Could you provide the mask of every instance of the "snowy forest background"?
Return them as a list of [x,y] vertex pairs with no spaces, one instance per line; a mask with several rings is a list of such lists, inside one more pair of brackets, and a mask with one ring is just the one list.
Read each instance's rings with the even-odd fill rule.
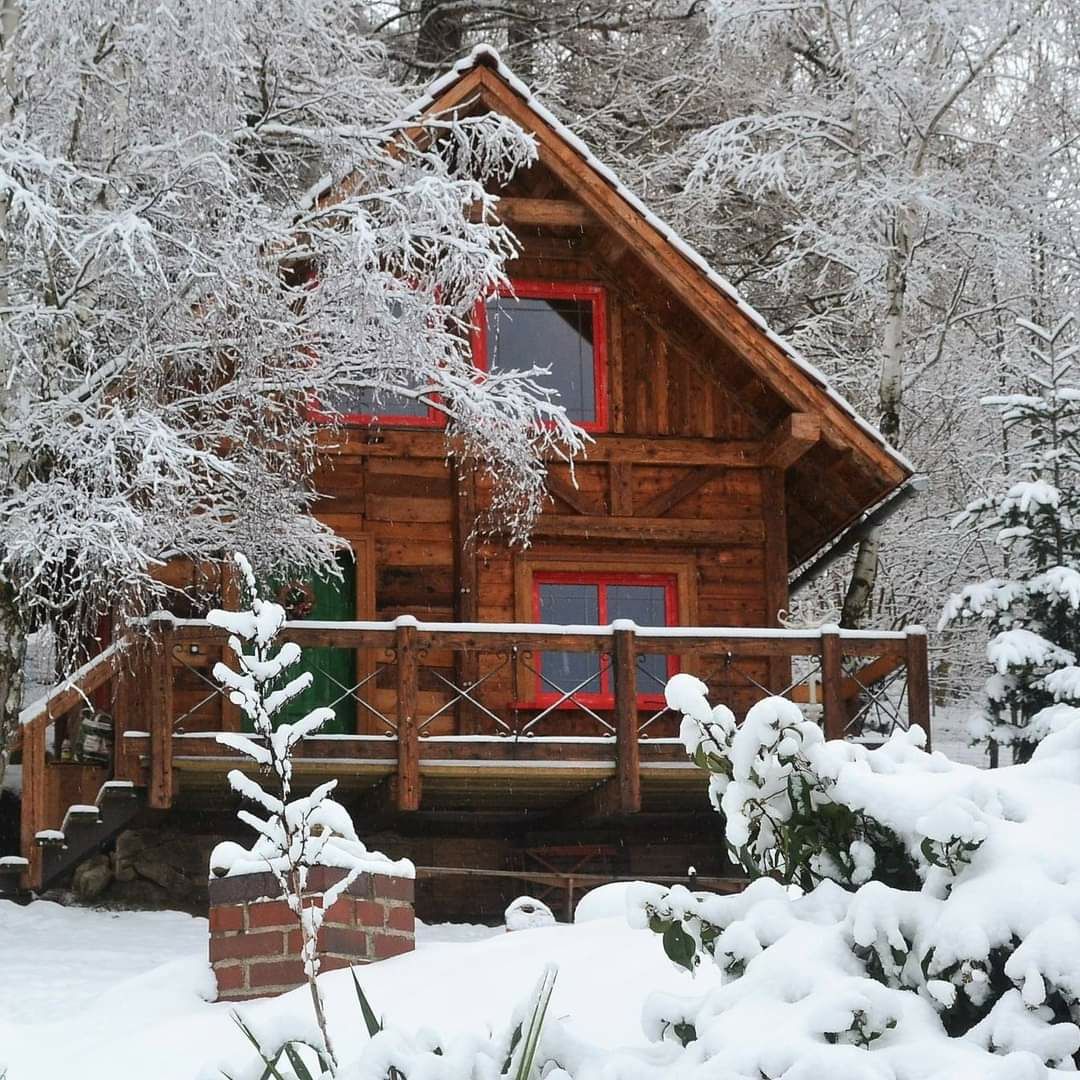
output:
[[[506,232],[462,213],[481,194],[469,176],[499,176],[529,163],[529,144],[497,121],[447,129],[459,152],[388,162],[378,149],[421,86],[484,40],[657,212],[673,224],[929,477],[931,486],[794,601],[793,620],[884,626],[936,624],[950,592],[1004,570],[1011,552],[958,514],[1026,470],[1025,445],[1004,411],[979,407],[986,396],[1038,392],[1041,367],[1021,320],[1052,328],[1076,310],[1079,19],[1070,0],[648,0],[608,4],[555,0],[263,3],[235,0],[206,11],[127,0],[1,0],[3,108],[0,112],[0,305],[4,497],[0,519],[0,713],[12,722],[23,636],[48,622],[61,629],[92,620],[124,590],[145,594],[155,558],[243,547],[256,560],[316,564],[329,558],[329,539],[306,517],[312,436],[280,402],[315,388],[322,400],[357,387],[432,395],[449,381],[461,403],[449,426],[497,477],[511,531],[524,536],[542,498],[542,455],[554,446],[581,448],[565,418],[552,429],[534,420],[559,416],[528,375],[476,389],[451,330],[498,275],[512,247]],[[939,704],[969,699],[985,676],[985,631],[978,627],[935,639],[934,682]],[[317,202],[323,170],[340,177],[344,167],[365,169],[374,189],[326,209]],[[292,261],[315,260],[327,271],[302,316],[295,300],[304,287],[263,257],[287,249]],[[120,415],[101,393],[108,380],[125,379],[133,408]],[[245,362],[223,379],[219,362],[223,338]],[[238,448],[226,464],[203,450],[218,439]],[[179,370],[205,397],[172,393]]]

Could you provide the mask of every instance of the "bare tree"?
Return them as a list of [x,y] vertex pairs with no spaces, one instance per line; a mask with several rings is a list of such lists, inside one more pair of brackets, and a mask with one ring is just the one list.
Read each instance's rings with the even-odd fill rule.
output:
[[306,570],[331,565],[337,539],[311,516],[315,459],[340,402],[410,398],[443,412],[450,446],[496,477],[494,514],[511,535],[524,536],[543,498],[546,456],[580,448],[580,435],[532,371],[476,379],[466,333],[476,299],[504,280],[503,264],[516,248],[511,234],[472,208],[494,206],[482,183],[503,179],[535,157],[532,139],[498,116],[432,121],[416,141],[405,136],[411,92],[389,80],[383,49],[358,33],[334,0],[231,0],[194,6],[174,0],[4,0],[0,13],[0,381],[0,776],[20,704],[23,643],[33,628],[50,623],[70,650],[105,612],[140,610],[163,596],[154,568],[173,555],[206,560],[239,546],[261,570],[281,562]]

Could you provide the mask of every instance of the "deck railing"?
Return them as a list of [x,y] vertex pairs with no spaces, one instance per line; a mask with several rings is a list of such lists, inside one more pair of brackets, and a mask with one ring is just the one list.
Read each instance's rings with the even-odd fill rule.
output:
[[[355,706],[357,735],[396,747],[394,801],[401,812],[419,809],[421,747],[450,742],[482,759],[484,747],[464,745],[498,738],[562,744],[545,752],[573,760],[572,744],[608,740],[615,760],[615,797],[618,810],[631,813],[641,805],[641,747],[677,734],[678,720],[663,705],[661,673],[676,669],[700,675],[710,687],[712,701],[733,704],[737,715],[766,694],[783,694],[815,710],[829,738],[919,724],[929,733],[930,709],[926,633],[919,627],[896,632],[850,631],[828,626],[806,629],[640,627],[625,621],[606,626],[428,623],[404,616],[392,622],[289,622],[281,636],[306,649],[346,649],[355,655],[354,678],[336,681],[339,705],[348,699]],[[241,717],[211,675],[213,664],[227,653],[226,634],[206,622],[159,615],[133,628],[128,648],[113,646],[23,713],[23,851],[32,850],[34,833],[57,825],[49,819],[63,798],[47,768],[49,741],[57,759],[71,714],[92,700],[113,713],[115,727],[113,775],[145,786],[150,807],[173,805],[174,736],[241,728]],[[586,678],[568,682],[552,678],[543,663],[552,654],[584,654]],[[124,737],[147,731],[148,740]]]

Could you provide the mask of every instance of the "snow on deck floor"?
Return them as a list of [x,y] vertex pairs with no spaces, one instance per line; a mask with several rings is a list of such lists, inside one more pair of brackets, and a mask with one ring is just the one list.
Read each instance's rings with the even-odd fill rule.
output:
[[[7,1066],[7,1080],[144,1080],[194,1080],[205,1065],[245,1059],[246,1051],[229,1016],[231,1006],[204,1001],[214,988],[206,959],[207,921],[175,913],[109,912],[63,907],[40,900],[24,908],[0,900],[0,1075]],[[556,962],[560,969],[551,1015],[572,1015],[578,1031],[605,1046],[645,1044],[639,1021],[644,998],[655,989],[688,994],[714,981],[713,972],[694,978],[671,967],[654,935],[630,929],[622,919],[607,919],[576,926],[564,925],[509,934],[483,927],[451,926],[420,927],[417,952],[361,969],[361,980],[377,1012],[411,1029],[426,1027],[443,1033],[503,1027],[513,1007],[530,992],[546,963]],[[349,972],[333,972],[324,977],[330,1015],[341,1050],[347,1052],[363,1038]],[[300,1012],[310,1008],[302,990],[284,998],[249,1005],[261,1022],[283,1011]]]

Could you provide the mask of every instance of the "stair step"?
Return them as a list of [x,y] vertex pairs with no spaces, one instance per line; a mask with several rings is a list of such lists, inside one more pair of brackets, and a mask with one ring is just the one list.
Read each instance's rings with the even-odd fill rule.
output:
[[17,875],[22,873],[29,865],[29,861],[21,856],[0,856],[0,875]]
[[35,835],[35,842],[41,847],[63,847],[65,844],[65,835],[63,831],[59,830],[48,829],[39,831]]
[[61,830],[66,833],[72,826],[89,825],[97,825],[100,821],[100,808],[96,805],[75,804],[69,807],[64,817]]
[[121,802],[136,799],[136,789],[133,781],[123,780],[106,781],[100,789],[96,799],[96,805],[100,808],[107,802]]

